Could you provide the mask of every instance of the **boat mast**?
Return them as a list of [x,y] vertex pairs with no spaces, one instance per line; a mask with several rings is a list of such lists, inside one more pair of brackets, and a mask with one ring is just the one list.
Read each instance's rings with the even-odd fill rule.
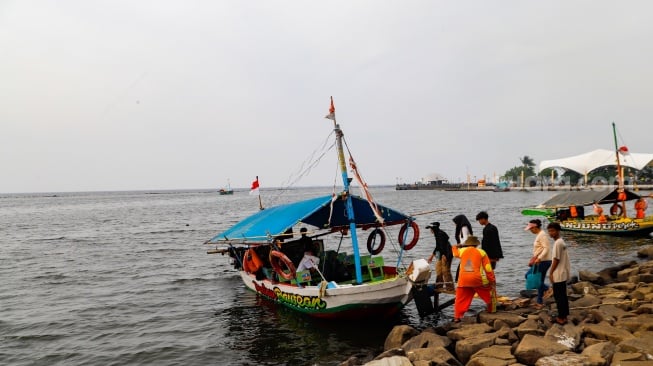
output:
[[353,248],[355,270],[356,274],[356,282],[360,284],[362,280],[361,262],[356,231],[356,227],[355,218],[351,196],[349,191],[350,181],[348,177],[342,141],[343,133],[336,121],[335,113],[335,109],[333,101],[333,97],[331,97],[331,101],[328,118],[333,120],[334,126],[334,130],[336,137],[336,144],[340,169],[343,181],[343,192],[346,197],[346,202],[347,216],[348,216]]
[[[618,202],[623,193],[625,196],[624,187],[624,183],[623,179],[622,168],[620,164],[619,150],[616,132],[616,126],[614,122],[612,122],[613,132],[615,147],[615,151],[617,166],[617,174],[618,186],[617,191],[618,193],[617,198]],[[627,217],[626,211],[626,207],[625,198],[621,201],[622,207],[622,217]]]

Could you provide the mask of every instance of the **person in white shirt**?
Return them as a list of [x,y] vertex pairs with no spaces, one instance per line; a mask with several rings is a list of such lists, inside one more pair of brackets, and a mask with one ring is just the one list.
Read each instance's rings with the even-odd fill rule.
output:
[[320,259],[315,255],[315,251],[312,239],[307,236],[307,229],[303,227],[300,229],[301,237],[299,240],[302,244],[304,248],[304,255],[302,259],[298,265],[296,269],[297,272],[305,270],[310,269],[316,268],[320,261]]
[[569,282],[571,270],[567,247],[560,235],[561,227],[559,223],[550,223],[547,227],[548,234],[555,240],[553,248],[551,269],[550,274],[550,280],[552,284],[554,297],[556,302],[558,315],[554,321],[562,326],[567,323],[567,318],[569,314],[569,304],[567,294],[567,280]]
[[[542,285],[538,288],[537,297],[537,302],[534,307],[540,310],[543,306],[544,297],[550,296],[550,292],[548,286],[545,285],[546,274],[551,265],[551,246],[549,238],[546,232],[541,229],[542,223],[539,219],[529,220],[529,224],[523,229],[536,235],[533,246],[533,256],[531,260],[537,267],[538,272],[541,273]],[[548,295],[544,295],[546,291]]]

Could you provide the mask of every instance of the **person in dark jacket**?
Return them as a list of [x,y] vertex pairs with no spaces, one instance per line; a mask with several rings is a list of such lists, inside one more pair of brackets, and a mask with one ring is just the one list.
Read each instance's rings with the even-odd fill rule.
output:
[[440,229],[440,222],[433,222],[426,226],[426,228],[431,230],[435,237],[436,245],[431,255],[428,259],[429,264],[435,257],[436,261],[436,289],[440,290],[444,288],[446,292],[453,292],[454,290],[453,280],[451,272],[451,263],[453,256],[452,250],[448,234]]
[[481,211],[475,216],[480,225],[484,226],[482,242],[482,248],[487,254],[490,260],[493,271],[496,267],[496,262],[503,258],[503,254],[497,227],[489,222],[487,212]]

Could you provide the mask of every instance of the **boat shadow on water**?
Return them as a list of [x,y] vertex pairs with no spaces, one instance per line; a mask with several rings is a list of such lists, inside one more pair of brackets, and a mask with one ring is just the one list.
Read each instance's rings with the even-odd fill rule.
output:
[[310,317],[288,308],[280,306],[243,288],[244,292],[233,299],[232,306],[215,313],[221,324],[226,324],[225,332],[229,334],[227,345],[221,340],[215,344],[229,350],[237,360],[230,360],[236,364],[276,365],[280,364],[297,365],[337,365],[352,354],[368,354],[378,353],[382,347],[386,336],[393,326],[401,322],[400,315],[394,321],[376,322],[371,321],[349,322],[342,320],[328,320]]

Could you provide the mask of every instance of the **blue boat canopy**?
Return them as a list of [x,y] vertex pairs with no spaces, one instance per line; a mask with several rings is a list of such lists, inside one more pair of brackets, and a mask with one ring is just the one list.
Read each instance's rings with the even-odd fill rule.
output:
[[[232,227],[209,240],[210,243],[230,241],[264,242],[271,238],[279,236],[298,223],[302,223],[314,226],[320,229],[336,231],[340,229],[349,228],[349,222],[344,197],[337,197],[332,203],[332,196],[328,195],[268,208],[256,213],[244,219]],[[381,226],[367,200],[357,196],[351,196],[356,224],[358,228],[376,227]],[[377,204],[378,209],[384,221],[384,225],[395,225],[409,221],[411,217],[390,208]]]

